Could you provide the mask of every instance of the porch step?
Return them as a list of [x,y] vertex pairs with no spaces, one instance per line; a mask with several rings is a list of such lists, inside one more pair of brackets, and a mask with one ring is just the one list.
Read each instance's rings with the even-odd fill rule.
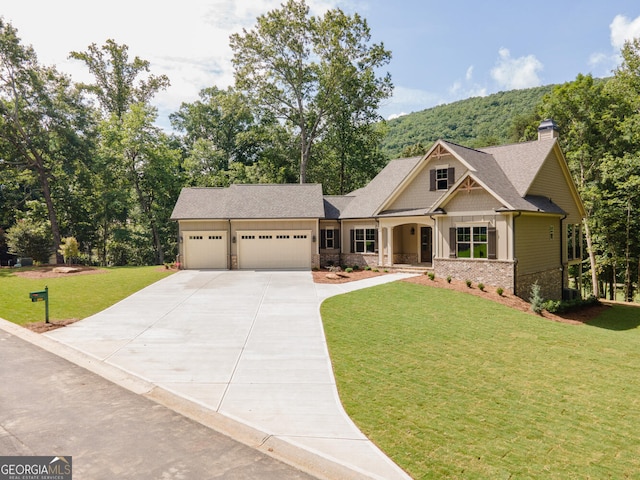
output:
[[424,275],[430,272],[433,272],[434,270],[432,266],[422,265],[395,265],[391,268],[387,267],[386,268],[396,273],[403,273],[420,274]]

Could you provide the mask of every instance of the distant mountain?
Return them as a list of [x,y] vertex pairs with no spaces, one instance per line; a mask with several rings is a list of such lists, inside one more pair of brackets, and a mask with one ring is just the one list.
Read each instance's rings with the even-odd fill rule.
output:
[[515,117],[532,115],[537,105],[545,94],[550,93],[555,85],[546,86],[501,92],[483,97],[476,97],[430,108],[388,121],[388,133],[383,143],[383,151],[390,158],[400,157],[404,148],[419,143],[428,147],[439,138],[468,146],[509,143],[513,141],[508,135]]

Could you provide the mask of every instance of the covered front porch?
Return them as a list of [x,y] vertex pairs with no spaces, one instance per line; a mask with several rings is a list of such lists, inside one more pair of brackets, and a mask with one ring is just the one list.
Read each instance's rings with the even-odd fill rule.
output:
[[380,218],[378,232],[378,264],[383,267],[416,266],[428,268],[432,266],[434,255],[434,221],[429,217],[418,217]]

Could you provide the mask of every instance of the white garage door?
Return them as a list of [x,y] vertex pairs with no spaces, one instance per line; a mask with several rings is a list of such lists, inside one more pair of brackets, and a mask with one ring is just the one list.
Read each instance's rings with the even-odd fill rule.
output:
[[183,237],[185,244],[185,267],[189,269],[227,269],[227,231],[189,231],[183,233]]
[[238,245],[238,262],[239,268],[247,269],[252,268],[272,268],[276,269],[295,268],[311,268],[311,230],[291,231],[268,230],[270,231],[237,231]]

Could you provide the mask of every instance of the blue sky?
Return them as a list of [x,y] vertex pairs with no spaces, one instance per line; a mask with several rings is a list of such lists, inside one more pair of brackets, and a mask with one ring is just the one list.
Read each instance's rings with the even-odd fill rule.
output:
[[[608,76],[619,62],[618,53],[625,39],[640,37],[640,2],[636,0],[563,0],[530,2],[493,0],[478,1],[386,0],[307,0],[314,14],[336,6],[349,13],[358,12],[369,21],[374,42],[383,42],[394,56],[388,68],[395,86],[394,97],[385,102],[380,114],[387,118],[474,96],[487,95],[498,91],[571,81],[580,73],[592,73],[595,77]],[[195,100],[200,89],[214,85],[224,88],[232,83],[231,51],[228,46],[229,34],[254,26],[257,16],[280,5],[278,0],[209,0],[155,1],[113,0],[104,4],[82,0],[33,0],[3,4],[0,14],[18,29],[23,43],[33,45],[42,64],[54,64],[78,81],[92,80],[83,65],[67,58],[71,50],[84,51],[90,43],[102,44],[109,38],[129,46],[129,53],[150,61],[152,73],[168,75],[173,85],[154,99],[160,114],[159,124],[168,127],[167,115],[178,109],[181,103]]]

